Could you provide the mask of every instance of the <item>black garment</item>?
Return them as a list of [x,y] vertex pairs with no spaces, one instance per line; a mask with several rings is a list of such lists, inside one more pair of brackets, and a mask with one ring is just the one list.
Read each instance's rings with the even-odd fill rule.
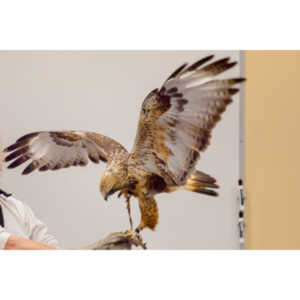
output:
[[0,207],[0,226],[4,227],[4,219],[1,204]]
[[[3,213],[1,205],[0,206],[0,226],[4,227],[4,220]],[[0,189],[0,195],[5,195],[3,196],[8,197],[12,195],[7,193],[6,192]]]
[[6,192],[1,189],[0,190],[0,195],[5,195],[3,196],[8,197],[12,195],[13,194],[10,194]]

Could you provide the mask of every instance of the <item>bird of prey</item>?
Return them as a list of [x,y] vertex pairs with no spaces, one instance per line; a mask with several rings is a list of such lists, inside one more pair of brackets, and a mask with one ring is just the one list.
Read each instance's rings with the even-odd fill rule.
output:
[[200,152],[204,151],[209,144],[212,130],[220,119],[221,115],[232,101],[232,96],[240,90],[234,86],[243,82],[244,78],[221,79],[218,75],[235,66],[237,62],[230,62],[230,57],[214,61],[212,54],[190,65],[186,63],[177,68],[166,80],[161,87],[150,92],[142,103],[137,131],[132,151],[128,152],[121,144],[110,138],[97,133],[79,130],[75,131],[45,131],[30,133],[21,137],[13,144],[4,150],[9,153],[4,160],[13,162],[7,168],[14,168],[29,160],[30,164],[24,169],[23,174],[28,174],[37,169],[40,171],[55,170],[72,166],[87,166],[89,159],[96,164],[103,160],[107,165],[100,181],[100,190],[105,200],[117,191],[126,198],[131,227],[130,204],[129,200],[131,196],[137,198],[141,214],[141,219],[136,231],[138,232],[146,227],[154,230],[158,222],[158,208],[154,196],[160,193],[167,193],[182,189],[214,196],[218,195],[214,189],[218,187],[214,178],[194,168],[200,157]]

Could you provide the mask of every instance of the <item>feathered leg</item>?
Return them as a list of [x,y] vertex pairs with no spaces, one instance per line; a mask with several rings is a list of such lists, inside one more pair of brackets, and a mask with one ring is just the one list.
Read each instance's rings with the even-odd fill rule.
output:
[[133,230],[133,223],[131,213],[130,199],[131,197],[128,193],[126,198],[127,206],[127,207],[129,219],[130,225],[130,229]]
[[149,229],[154,230],[158,222],[158,215],[159,217],[157,203],[153,197],[147,198],[142,196],[138,198],[139,202],[139,206],[141,213],[141,221],[139,225],[136,229],[137,232],[139,232],[146,227],[151,228]]

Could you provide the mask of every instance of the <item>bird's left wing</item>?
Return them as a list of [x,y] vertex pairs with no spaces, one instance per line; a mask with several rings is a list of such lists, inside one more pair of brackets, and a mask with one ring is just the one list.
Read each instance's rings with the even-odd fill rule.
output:
[[191,65],[185,64],[180,67],[166,80],[161,89],[154,90],[145,99],[142,106],[136,138],[131,157],[139,163],[147,171],[160,175],[168,185],[183,185],[193,171],[202,151],[208,146],[212,129],[219,120],[227,105],[232,102],[232,96],[239,91],[233,86],[243,81],[243,78],[219,79],[215,77],[236,65],[236,62],[231,62],[226,58],[207,64],[214,56],[208,56]]
[[14,168],[22,164],[27,161],[31,161],[29,165],[24,169],[23,174],[28,174],[37,169],[40,171],[55,170],[72,166],[83,166],[87,165],[89,159],[95,163],[99,163],[99,161],[108,162],[117,157],[120,158],[127,156],[128,152],[122,145],[110,138],[97,133],[85,131],[43,131],[28,134],[20,138],[13,144],[3,151],[11,153],[6,156],[5,161],[13,161],[7,168]]

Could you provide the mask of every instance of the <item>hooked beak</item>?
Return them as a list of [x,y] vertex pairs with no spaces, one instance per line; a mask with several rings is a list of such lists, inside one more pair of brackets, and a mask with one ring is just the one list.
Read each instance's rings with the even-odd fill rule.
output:
[[108,197],[115,193],[115,192],[120,191],[117,197],[119,198],[123,195],[124,191],[124,190],[128,189],[127,193],[131,196],[132,195],[133,195],[132,191],[130,190],[133,189],[134,191],[135,187],[135,184],[137,183],[130,183],[130,184],[123,186],[121,190],[120,188],[118,189],[112,189],[106,194],[104,195],[103,193],[103,196],[106,202],[108,198]]
[[104,200],[107,201],[109,197],[110,196],[116,192],[118,190],[112,189],[106,194],[103,194]]

